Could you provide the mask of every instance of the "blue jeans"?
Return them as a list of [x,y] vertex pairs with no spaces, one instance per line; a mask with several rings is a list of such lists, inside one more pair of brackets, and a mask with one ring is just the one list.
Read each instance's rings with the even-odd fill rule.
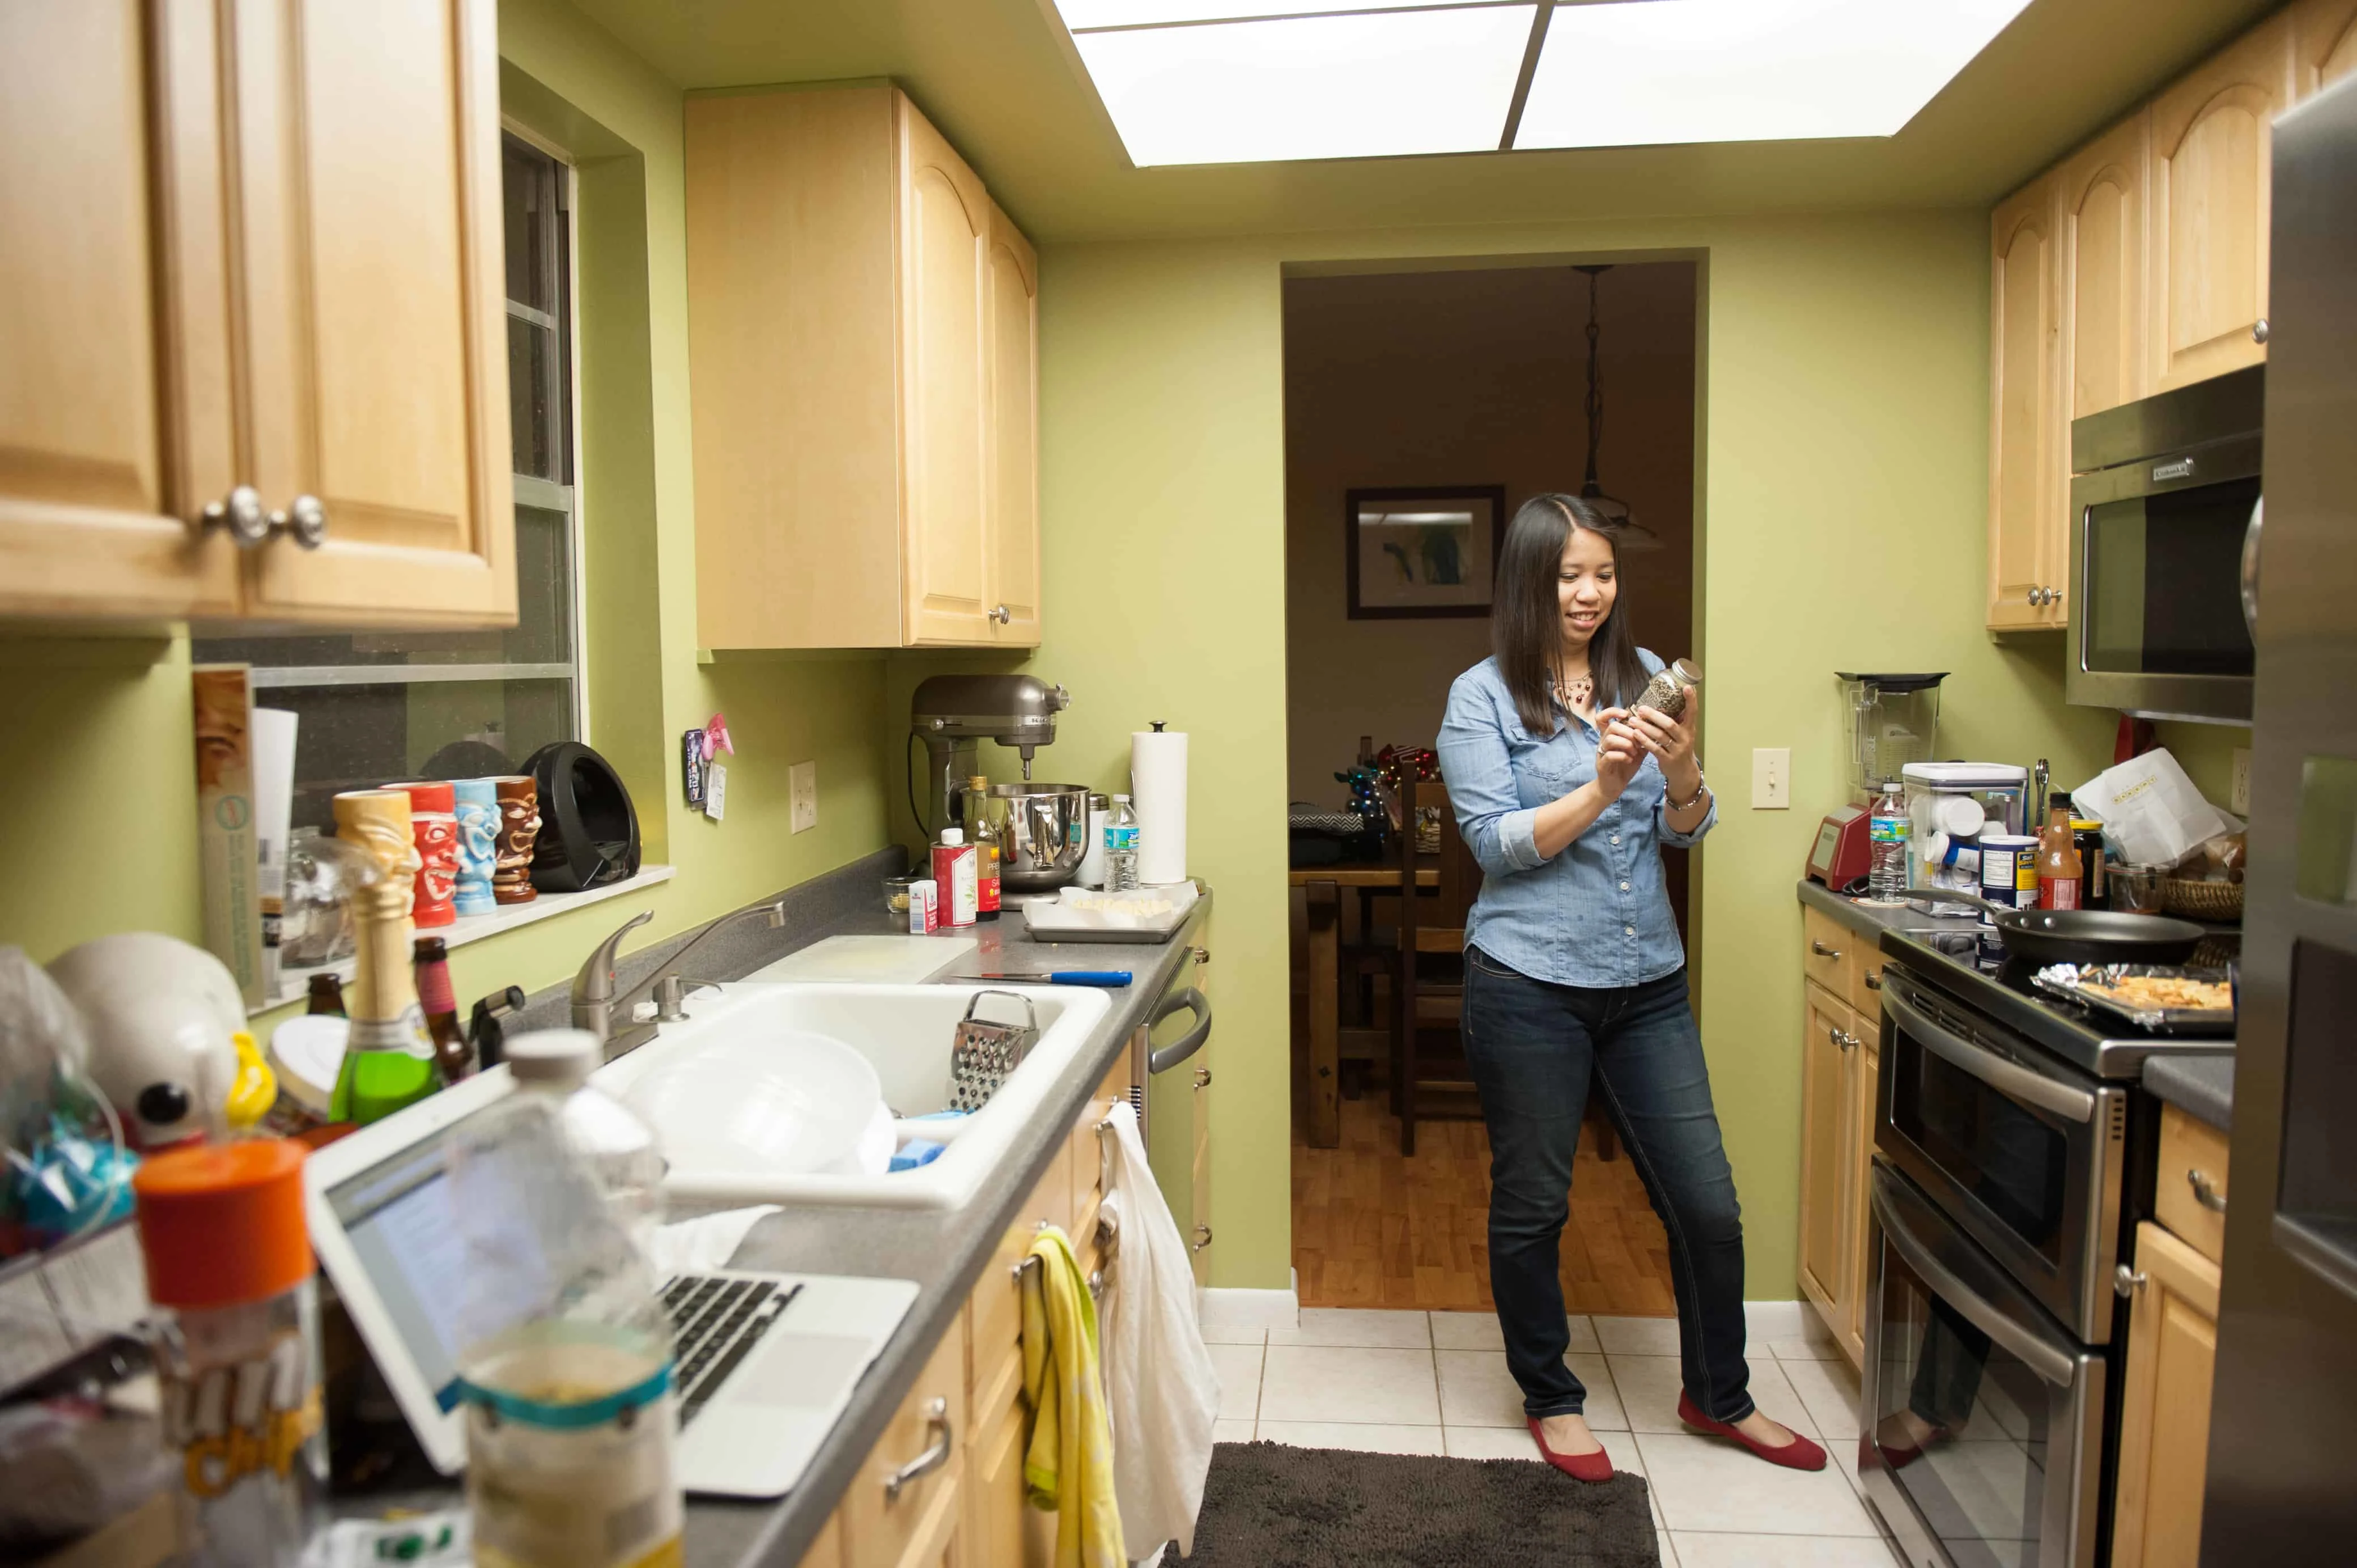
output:
[[1752,1412],[1745,1356],[1744,1261],[1739,1207],[1713,1106],[1699,1035],[1687,1002],[1684,971],[1633,986],[1589,990],[1538,981],[1513,971],[1476,947],[1468,947],[1462,1021],[1464,1043],[1491,1144],[1491,1193],[1488,1227],[1491,1286],[1511,1368],[1533,1418],[1583,1412],[1585,1388],[1563,1360],[1569,1338],[1557,1263],[1582,1114],[1593,1082],[1665,1228],[1679,1326],[1684,1388],[1706,1414],[1730,1423]]

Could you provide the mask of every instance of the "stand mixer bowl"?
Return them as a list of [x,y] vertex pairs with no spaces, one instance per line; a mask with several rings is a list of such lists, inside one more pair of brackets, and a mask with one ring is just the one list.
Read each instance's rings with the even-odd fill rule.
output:
[[1057,783],[1024,782],[992,785],[989,795],[1006,804],[1001,867],[1002,886],[1010,891],[1027,894],[1051,891],[1071,882],[1085,854],[1088,822],[1088,789],[1082,786]]

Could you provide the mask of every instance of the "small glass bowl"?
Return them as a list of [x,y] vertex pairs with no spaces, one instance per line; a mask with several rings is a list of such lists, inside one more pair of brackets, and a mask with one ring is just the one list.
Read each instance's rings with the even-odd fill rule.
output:
[[2127,913],[2160,914],[2164,907],[2164,884],[2168,869],[2159,865],[2120,865],[2105,868],[2109,907],[2115,911]]
[[892,915],[906,918],[909,906],[909,889],[916,884],[932,879],[914,874],[884,878],[882,883],[886,907]]

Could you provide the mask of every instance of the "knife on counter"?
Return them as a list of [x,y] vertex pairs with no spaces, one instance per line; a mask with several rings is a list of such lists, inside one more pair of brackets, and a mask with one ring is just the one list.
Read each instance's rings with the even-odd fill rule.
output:
[[989,972],[952,977],[960,980],[1006,982],[1028,982],[1053,984],[1122,988],[1132,984],[1132,972],[1068,970],[1050,972]]

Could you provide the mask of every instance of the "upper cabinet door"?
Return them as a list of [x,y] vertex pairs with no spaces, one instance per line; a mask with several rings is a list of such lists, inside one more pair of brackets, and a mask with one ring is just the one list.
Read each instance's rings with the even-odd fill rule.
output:
[[500,182],[495,0],[232,0],[231,53],[242,256],[249,471],[266,508],[295,516],[314,504],[327,524],[324,542],[308,550],[283,532],[253,552],[249,611],[264,618],[413,626],[512,624],[515,603]]
[[2292,101],[2293,28],[2288,14],[2278,13],[2163,91],[2151,104],[2151,324],[2155,390],[2166,390],[2263,360],[2266,353],[2256,329],[2266,312],[2272,120]]
[[[2081,151],[2062,168],[2061,276],[2064,291],[2064,383],[2070,392],[2065,419],[2076,419],[2134,401],[2145,393],[2144,288],[2147,116],[2140,112]],[[2061,456],[2067,473],[2070,457],[2066,441]]]
[[[165,6],[153,34],[139,0],[14,0],[0,8],[0,615],[169,618],[233,613],[238,596],[238,551],[224,531],[199,534],[190,522],[232,487],[226,306],[218,170],[202,154],[219,146],[212,18],[205,6]],[[192,124],[195,142],[174,145],[176,121]],[[192,310],[176,320],[175,300]]]
[[1993,214],[1989,627],[2001,630],[2055,625],[2059,611],[2047,598],[2061,582],[2066,463],[2057,447],[2056,430],[2061,423],[2060,392],[2059,263],[2056,238],[2059,178],[2050,173],[2002,203]]
[[986,254],[985,286],[988,333],[989,437],[987,494],[995,643],[1037,647],[1040,639],[1038,491],[1037,347],[1037,257],[1028,242],[993,202]]
[[2294,97],[2303,100],[2345,76],[2357,72],[2357,0],[2304,0],[2291,11],[2296,55]]
[[904,96],[896,95],[901,172],[903,328],[901,381],[903,398],[908,639],[911,644],[989,642],[990,569],[985,517],[985,253],[991,206],[979,178]]

